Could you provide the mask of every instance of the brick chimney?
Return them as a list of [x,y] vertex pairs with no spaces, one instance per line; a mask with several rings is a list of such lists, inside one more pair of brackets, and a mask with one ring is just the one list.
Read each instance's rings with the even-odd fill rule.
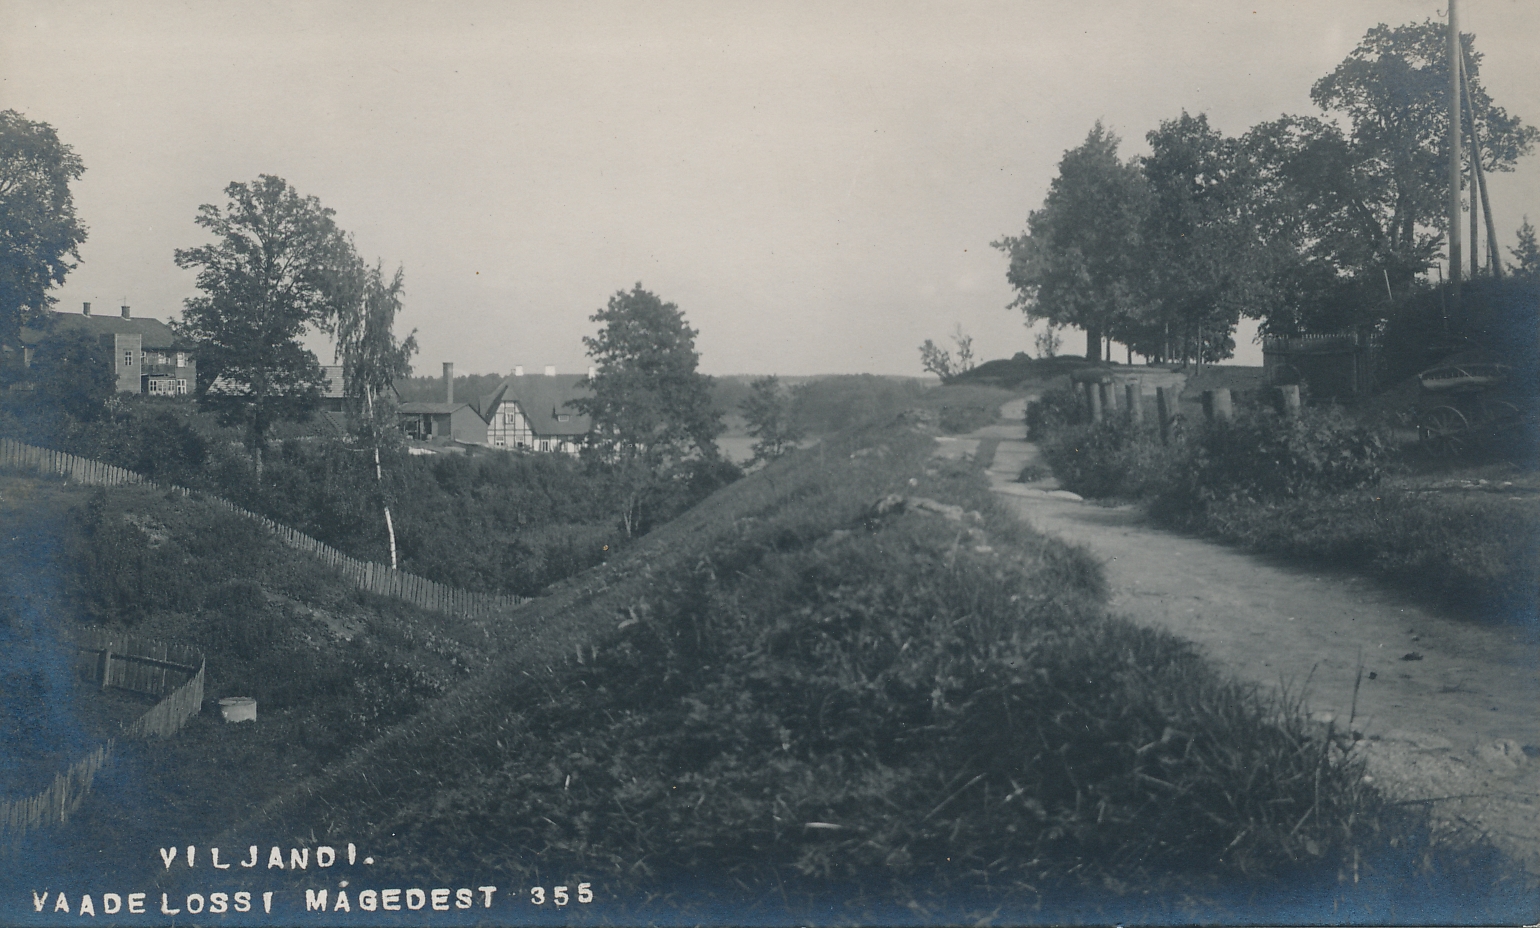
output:
[[524,377],[524,369],[522,365],[519,365],[514,367],[514,377]]
[[127,319],[131,317],[130,312],[130,306],[124,304],[121,308],[122,318]]
[[91,302],[84,302],[82,314],[85,316],[90,316],[91,312]]
[[446,385],[446,403],[452,404],[454,401],[454,366],[453,362],[443,362],[443,374]]
[[552,377],[556,376],[557,371],[555,366],[547,365],[544,370],[545,376]]

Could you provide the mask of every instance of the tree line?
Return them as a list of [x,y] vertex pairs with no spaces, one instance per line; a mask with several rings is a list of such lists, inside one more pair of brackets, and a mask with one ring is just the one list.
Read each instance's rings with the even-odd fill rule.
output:
[[[1239,317],[1258,318],[1262,334],[1280,336],[1378,326],[1435,265],[1445,241],[1450,77],[1447,25],[1430,20],[1419,24],[1374,27],[1339,65],[1310,89],[1318,115],[1284,115],[1231,137],[1211,126],[1206,115],[1184,112],[1147,133],[1149,155],[1123,160],[1118,136],[1098,121],[1078,148],[1065,152],[1042,207],[1029,213],[1026,230],[992,243],[1011,260],[1007,277],[1028,320],[1084,329],[1088,360],[1107,360],[1113,340],[1154,361],[1215,361],[1231,356]],[[1471,35],[1462,35],[1471,132],[1481,145],[1471,147],[1485,172],[1508,171],[1533,149],[1540,132],[1495,104],[1479,79],[1481,59]],[[1534,276],[1540,269],[1534,230],[1526,218],[1513,253],[1515,272]],[[1494,245],[1487,256],[1487,273],[1503,270]]]

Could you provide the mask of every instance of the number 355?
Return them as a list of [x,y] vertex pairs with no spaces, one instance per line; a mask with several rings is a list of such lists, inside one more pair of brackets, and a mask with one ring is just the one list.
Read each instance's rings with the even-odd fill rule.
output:
[[[569,894],[569,887],[563,885],[553,887],[551,894],[551,901],[558,907],[567,905],[570,901]],[[585,904],[592,902],[593,895],[590,883],[585,882],[577,884],[576,891],[577,902]],[[546,901],[546,892],[544,887],[535,886],[530,889],[530,899],[533,905],[543,905]]]

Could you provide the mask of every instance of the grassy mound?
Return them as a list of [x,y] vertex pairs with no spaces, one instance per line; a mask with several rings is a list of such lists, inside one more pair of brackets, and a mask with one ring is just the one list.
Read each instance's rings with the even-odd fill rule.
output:
[[1336,878],[1372,877],[1407,860],[1406,842],[1421,834],[1417,858],[1442,875],[1451,856],[1478,869],[1473,885],[1490,888],[1493,862],[1431,838],[1410,814],[1382,803],[1337,733],[1308,726],[1295,709],[1225,680],[1180,640],[1107,615],[1100,573],[1084,554],[1036,535],[995,506],[977,470],[935,463],[926,435],[908,431],[851,438],[790,456],[725,489],[612,562],[529,606],[498,665],[217,842],[244,846],[249,840],[352,841],[369,846],[383,873],[461,879],[479,873],[512,885],[590,881],[616,917],[634,917],[662,893],[675,919],[691,905],[815,905],[858,900],[862,919],[888,905],[932,904],[951,914],[1014,911],[1079,893],[1120,894],[1137,911],[1169,904],[1174,891],[1222,894],[1273,880],[1324,911],[1342,897]]

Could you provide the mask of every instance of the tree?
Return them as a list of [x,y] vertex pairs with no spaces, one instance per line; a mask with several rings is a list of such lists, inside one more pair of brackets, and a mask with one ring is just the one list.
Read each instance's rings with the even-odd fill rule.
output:
[[1164,360],[1178,357],[1205,362],[1221,360],[1233,353],[1233,330],[1241,314],[1256,315],[1266,300],[1267,247],[1251,212],[1251,170],[1240,143],[1211,128],[1204,113],[1194,117],[1185,112],[1177,119],[1164,121],[1146,136],[1152,152],[1139,161],[1151,195],[1142,233],[1145,266],[1141,274],[1147,307],[1143,316],[1129,328],[1129,346],[1148,356]]
[[99,339],[82,332],[65,332],[51,333],[40,341],[34,354],[30,372],[35,388],[35,396],[40,404],[58,409],[79,421],[93,421],[101,416],[116,389],[116,378],[113,372],[113,350]]
[[575,403],[593,421],[591,441],[611,454],[644,459],[650,466],[662,466],[694,453],[705,459],[717,457],[715,439],[722,429],[720,415],[713,411],[710,394],[711,378],[697,372],[699,355],[693,344],[697,332],[689,327],[675,303],[666,303],[637,284],[631,292],[619,291],[590,319],[602,326],[597,336],[582,339],[589,355],[595,362],[596,372],[589,382],[590,395]]
[[[1447,232],[1448,96],[1450,85],[1446,24],[1429,20],[1419,24],[1373,27],[1348,57],[1312,87],[1311,96],[1326,118],[1289,116],[1254,127],[1244,140],[1257,168],[1259,200],[1269,212],[1265,225],[1271,239],[1290,243],[1296,260],[1277,266],[1273,289],[1281,295],[1263,327],[1270,334],[1293,334],[1301,329],[1327,331],[1380,321],[1391,303],[1384,289],[1403,294],[1437,258]],[[1481,141],[1480,160],[1486,171],[1511,171],[1519,158],[1531,152],[1540,134],[1495,104],[1480,82],[1480,61],[1472,36],[1462,35],[1472,114]]]
[[[418,350],[414,332],[398,343],[393,332],[394,319],[401,309],[405,270],[398,266],[389,283],[384,282],[382,262],[373,267],[361,269],[353,297],[344,303],[335,322],[336,359],[341,360],[349,424],[355,435],[372,450],[377,483],[384,488],[380,451],[386,437],[397,433],[394,405],[390,400],[392,386],[397,379],[411,376],[411,357]],[[397,568],[397,543],[388,495],[382,505],[389,543],[392,570]]]
[[54,129],[46,123],[29,121],[13,110],[0,111],[0,342],[15,342],[22,326],[56,302],[47,292],[63,280],[79,259],[78,246],[86,239],[86,230],[76,216],[69,183],[80,178],[85,166],[69,145],[60,142]]
[[302,197],[282,178],[263,174],[254,183],[232,183],[226,188],[227,206],[201,205],[195,222],[217,236],[216,243],[175,251],[176,264],[185,269],[198,268],[197,285],[203,295],[186,300],[181,334],[199,343],[199,403],[215,411],[224,424],[244,426],[258,475],[267,433],[273,423],[282,419],[302,419],[315,411],[324,381],[318,360],[298,340],[309,327],[328,331],[358,295],[359,261],[348,239],[335,227],[332,210],[323,207],[315,197]]
[[919,348],[923,369],[938,376],[944,383],[974,368],[973,338],[965,334],[959,322],[955,328],[952,338],[957,347],[958,354],[955,364],[950,352],[938,346],[928,338]]
[[1517,246],[1509,249],[1518,264],[1509,264],[1511,272],[1514,276],[1540,282],[1540,245],[1537,245],[1536,230],[1526,216],[1517,233]]
[[794,421],[790,398],[782,389],[778,378],[773,375],[755,379],[750,385],[750,394],[742,403],[740,407],[748,425],[748,433],[757,440],[752,447],[754,462],[768,461],[780,456],[796,446],[803,436],[803,430]]
[[1085,330],[1088,360],[1102,360],[1102,338],[1119,334],[1137,317],[1140,306],[1138,255],[1141,244],[1140,231],[1148,205],[1148,189],[1136,163],[1122,163],[1117,154],[1119,139],[1097,122],[1081,146],[1065,153],[1042,208],[1029,213],[1026,234],[996,240],[992,245],[1011,257],[1007,279],[1019,294],[1010,307],[1023,310],[1029,323],[1041,319],[1057,326],[1077,326]]

